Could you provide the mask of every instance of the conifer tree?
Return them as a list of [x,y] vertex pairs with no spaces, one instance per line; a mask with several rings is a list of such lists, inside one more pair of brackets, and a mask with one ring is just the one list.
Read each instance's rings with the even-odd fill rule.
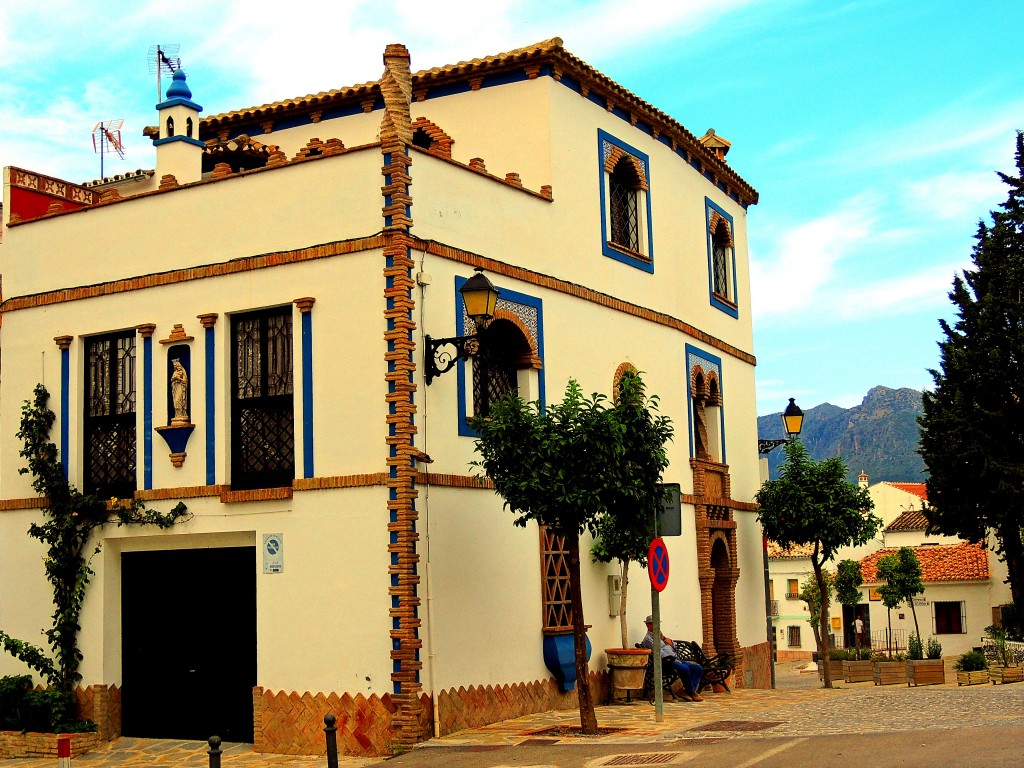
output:
[[940,343],[940,369],[931,371],[935,384],[934,392],[924,392],[920,450],[930,475],[927,481],[929,507],[924,511],[931,531],[975,541],[985,540],[990,530],[995,534],[998,555],[1007,562],[1012,598],[1018,607],[1024,606],[1024,369],[1024,133],[1018,131],[1016,149],[1017,176],[998,174],[1009,189],[1007,200],[991,213],[991,225],[980,221],[972,254],[973,267],[954,279],[950,296],[958,315],[954,325],[939,320],[945,337]]

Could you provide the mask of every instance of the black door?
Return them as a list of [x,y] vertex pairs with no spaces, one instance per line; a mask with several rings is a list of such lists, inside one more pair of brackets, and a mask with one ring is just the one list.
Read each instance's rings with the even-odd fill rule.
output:
[[125,736],[176,739],[204,740],[215,734],[230,742],[253,742],[252,688],[256,681],[256,548],[242,547],[122,553],[122,731]]

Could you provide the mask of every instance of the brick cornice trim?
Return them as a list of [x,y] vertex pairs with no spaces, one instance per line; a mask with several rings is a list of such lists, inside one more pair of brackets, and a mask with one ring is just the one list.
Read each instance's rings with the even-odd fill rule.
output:
[[681,503],[693,505],[724,507],[740,511],[755,512],[758,508],[758,504],[751,502],[745,502],[732,499],[713,498],[688,494],[680,494]]
[[440,487],[465,488],[493,491],[494,487],[493,482],[488,478],[481,478],[471,475],[459,475],[455,474],[416,472],[416,483],[420,485]]
[[270,488],[243,490],[231,491],[233,490],[225,490],[221,492],[220,499],[222,503],[234,503],[243,502],[287,500],[293,498],[293,492],[291,487],[283,488]]
[[676,318],[574,283],[521,267],[514,266],[467,251],[433,241],[422,241],[414,238],[414,249],[474,267],[481,267],[490,273],[504,276],[562,293],[679,331],[704,344],[750,365],[756,365],[756,356],[708,334]]
[[320,477],[297,479],[293,482],[293,489],[298,492],[332,489],[378,486],[386,486],[388,481],[387,472],[373,473]]
[[24,498],[6,499],[0,500],[0,512],[9,511],[16,511],[34,509],[40,509],[49,505],[49,497],[32,497],[30,498]]
[[94,285],[63,289],[25,296],[13,297],[0,304],[0,311],[6,312],[98,297],[244,272],[371,250],[381,248],[384,242],[383,235],[377,234],[371,236],[343,241],[338,241],[287,251],[280,251],[205,265],[99,283]]
[[432,156],[440,161],[474,173],[502,185],[533,197],[549,202],[553,201],[552,187],[548,185],[542,186],[541,191],[534,191],[510,181],[508,177],[499,177],[488,172],[482,163],[472,163],[466,164],[415,145],[408,145],[411,150],[422,154]]
[[174,487],[135,491],[135,498],[139,500],[148,501],[173,500],[219,496],[223,493],[230,490],[230,485],[205,485],[204,486]]

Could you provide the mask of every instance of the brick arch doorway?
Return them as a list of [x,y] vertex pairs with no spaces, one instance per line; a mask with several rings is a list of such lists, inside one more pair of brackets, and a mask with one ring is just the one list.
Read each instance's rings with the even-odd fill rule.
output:
[[734,593],[735,589],[734,569],[731,560],[727,543],[722,537],[715,537],[712,542],[710,558],[710,568],[713,575],[711,587],[711,608],[710,627],[712,631],[711,644],[714,651],[719,653],[726,652],[735,655],[737,648]]

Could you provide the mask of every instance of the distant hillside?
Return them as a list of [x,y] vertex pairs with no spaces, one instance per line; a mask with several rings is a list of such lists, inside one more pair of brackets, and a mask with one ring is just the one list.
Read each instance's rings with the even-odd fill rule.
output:
[[[804,410],[805,418],[801,438],[812,457],[818,460],[839,455],[849,467],[848,479],[855,482],[861,470],[869,474],[871,484],[882,481],[922,482],[926,477],[924,463],[917,453],[919,434],[916,418],[922,412],[921,392],[909,388],[893,389],[878,385],[869,391],[860,405],[845,409],[826,403]],[[758,435],[760,439],[784,438],[780,412],[758,417]],[[769,456],[770,477],[775,478],[783,456],[782,448],[776,448]]]

